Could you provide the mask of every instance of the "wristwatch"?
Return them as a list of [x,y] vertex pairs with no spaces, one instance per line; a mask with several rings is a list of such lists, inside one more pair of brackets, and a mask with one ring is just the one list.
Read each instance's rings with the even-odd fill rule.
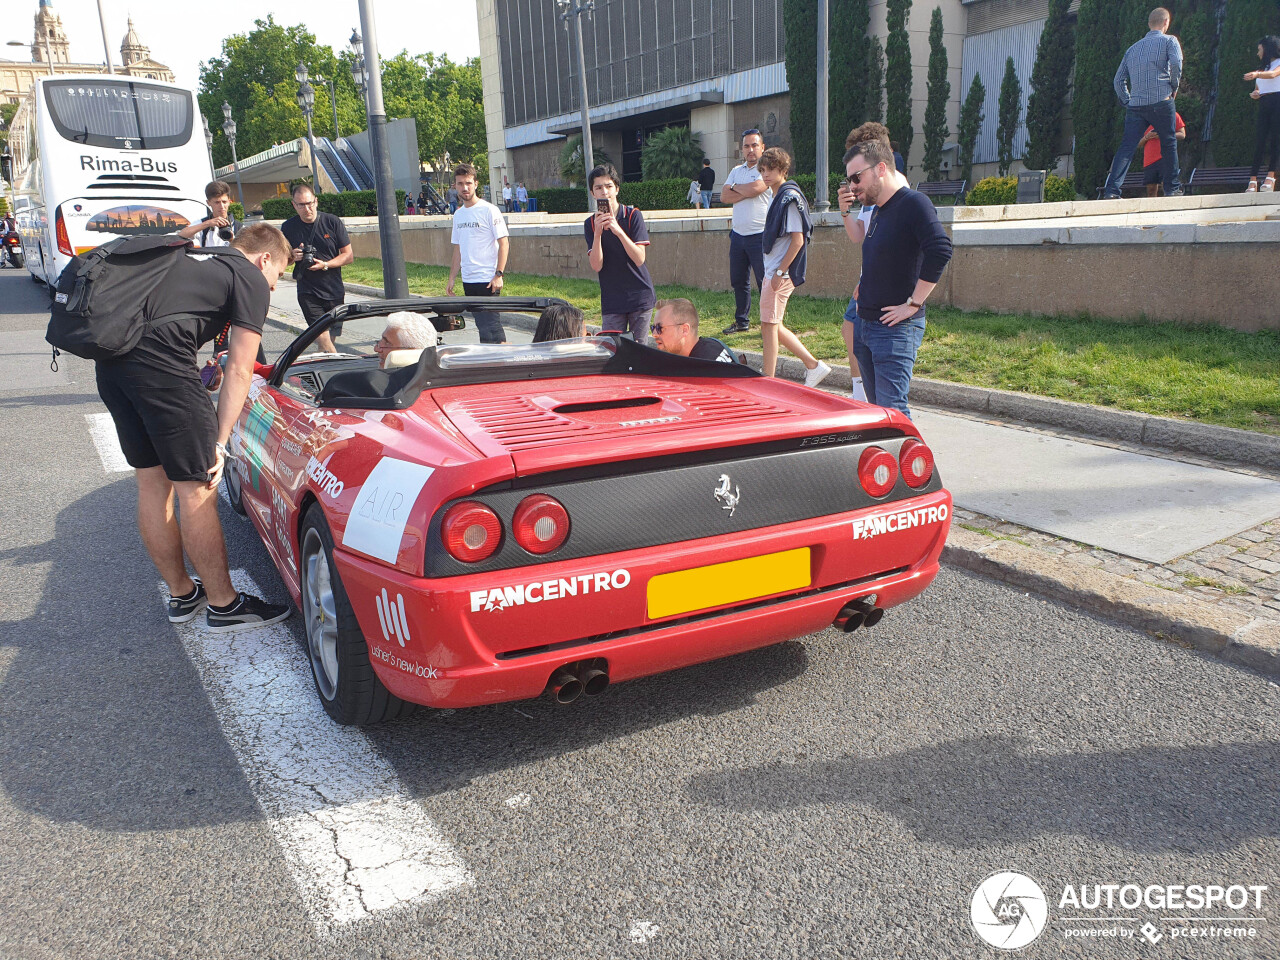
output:
[[493,274],[494,278],[499,278],[503,277],[503,270],[495,270]]
[[780,269],[775,270],[775,276],[778,278],[785,278],[789,277],[789,272],[786,270]]
[[909,297],[907,303],[912,306],[918,309],[923,307],[925,303],[915,301],[913,297]]
[[852,213],[852,208],[840,211],[841,217],[846,218]]
[[326,272],[329,268],[329,264],[327,261],[322,263],[322,270]]

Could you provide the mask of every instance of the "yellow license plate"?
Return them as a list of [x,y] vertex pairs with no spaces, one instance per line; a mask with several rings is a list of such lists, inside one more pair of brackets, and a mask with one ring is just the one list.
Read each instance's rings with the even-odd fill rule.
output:
[[648,617],[654,619],[716,607],[808,587],[811,583],[810,549],[808,547],[654,576],[647,584]]

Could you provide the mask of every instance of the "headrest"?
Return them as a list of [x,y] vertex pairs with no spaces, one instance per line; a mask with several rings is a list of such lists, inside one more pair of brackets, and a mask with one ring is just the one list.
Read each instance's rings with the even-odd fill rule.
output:
[[388,353],[382,366],[383,370],[394,370],[417,364],[423,351],[422,347],[415,349],[397,349]]

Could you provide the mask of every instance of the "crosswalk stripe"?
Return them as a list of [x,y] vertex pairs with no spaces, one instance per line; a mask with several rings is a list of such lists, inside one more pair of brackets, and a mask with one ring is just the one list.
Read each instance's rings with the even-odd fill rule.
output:
[[106,473],[132,471],[121,449],[115,426],[110,413],[85,414],[90,434]]
[[[178,625],[178,632],[217,713],[218,719],[280,846],[311,917],[321,935],[393,907],[422,902],[473,881],[465,865],[403,785],[394,770],[359,729],[335,725],[319,706],[306,657],[285,623],[232,633],[213,633],[206,628],[203,613],[189,623]],[[247,572],[232,571],[233,585],[240,591],[261,594]]]

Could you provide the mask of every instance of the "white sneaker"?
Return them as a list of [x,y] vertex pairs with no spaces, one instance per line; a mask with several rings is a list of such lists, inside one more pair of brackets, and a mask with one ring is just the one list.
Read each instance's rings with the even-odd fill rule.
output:
[[807,370],[804,380],[804,385],[808,387],[816,387],[831,373],[831,367],[824,362],[819,360],[815,368]]
[[858,400],[866,402],[868,399],[864,388],[862,378],[858,377],[852,379],[852,398]]

